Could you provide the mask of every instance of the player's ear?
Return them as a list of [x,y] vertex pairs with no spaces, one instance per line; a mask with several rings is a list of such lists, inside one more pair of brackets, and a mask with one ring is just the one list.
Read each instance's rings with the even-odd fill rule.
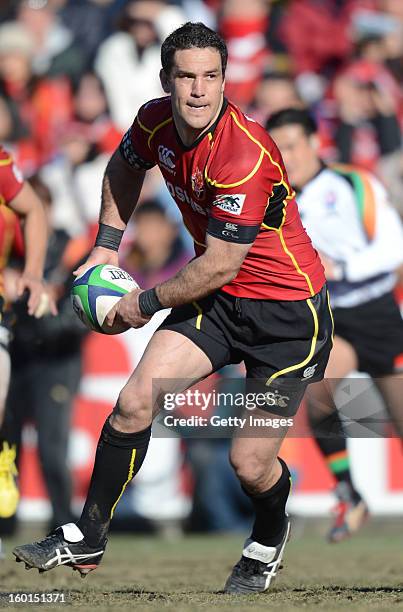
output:
[[164,70],[162,68],[159,73],[161,85],[164,92],[168,94],[171,93],[169,80]]

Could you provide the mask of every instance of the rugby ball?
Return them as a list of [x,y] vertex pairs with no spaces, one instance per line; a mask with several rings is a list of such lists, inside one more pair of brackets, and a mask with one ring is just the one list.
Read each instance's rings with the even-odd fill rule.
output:
[[112,327],[108,327],[105,320],[108,313],[116,303],[125,295],[139,286],[136,282],[126,271],[116,266],[103,264],[89,268],[81,275],[75,279],[71,293],[72,305],[75,312],[82,322],[91,330],[110,335],[122,333],[131,327],[118,321]]

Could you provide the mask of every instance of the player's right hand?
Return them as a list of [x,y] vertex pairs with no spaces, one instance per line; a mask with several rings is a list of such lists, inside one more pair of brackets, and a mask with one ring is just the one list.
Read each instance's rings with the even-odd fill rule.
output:
[[118,266],[119,263],[118,258],[118,253],[113,250],[98,246],[93,249],[85,263],[80,266],[76,270],[72,271],[75,276],[81,276],[85,271],[94,266],[98,265],[107,264],[115,266]]

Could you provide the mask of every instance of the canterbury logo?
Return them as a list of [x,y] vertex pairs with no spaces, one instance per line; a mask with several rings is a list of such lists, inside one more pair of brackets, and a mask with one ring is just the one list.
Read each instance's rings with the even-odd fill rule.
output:
[[163,145],[159,145],[158,150],[159,160],[163,166],[165,166],[167,169],[172,170],[175,168],[175,163],[173,159],[175,156],[174,152]]
[[57,567],[59,565],[75,562],[74,563],[99,556],[103,554],[103,550],[88,554],[73,554],[67,546],[66,546],[63,553],[59,548],[56,549],[54,557],[48,560],[45,564],[47,566],[53,566],[55,563]]

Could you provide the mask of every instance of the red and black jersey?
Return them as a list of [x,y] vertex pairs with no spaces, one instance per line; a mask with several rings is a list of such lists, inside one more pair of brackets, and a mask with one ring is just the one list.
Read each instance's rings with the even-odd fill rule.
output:
[[0,146],[0,297],[3,289],[2,282],[2,272],[6,265],[10,253],[15,243],[21,243],[21,232],[18,217],[7,205],[10,202],[17,196],[23,185],[23,178],[9,154]]
[[122,156],[134,168],[147,170],[158,164],[170,193],[181,211],[185,225],[193,237],[196,255],[201,255],[206,247],[206,233],[223,240],[239,243],[253,243],[235,279],[221,289],[235,296],[259,299],[294,300],[304,299],[317,293],[326,281],[319,257],[301,223],[293,191],[290,187],[280,152],[271,138],[261,126],[243,114],[236,106],[225,100],[220,114],[213,127],[188,147],[182,143],[173,121],[170,96],[150,101],[141,108],[131,127],[123,138],[120,148]]

